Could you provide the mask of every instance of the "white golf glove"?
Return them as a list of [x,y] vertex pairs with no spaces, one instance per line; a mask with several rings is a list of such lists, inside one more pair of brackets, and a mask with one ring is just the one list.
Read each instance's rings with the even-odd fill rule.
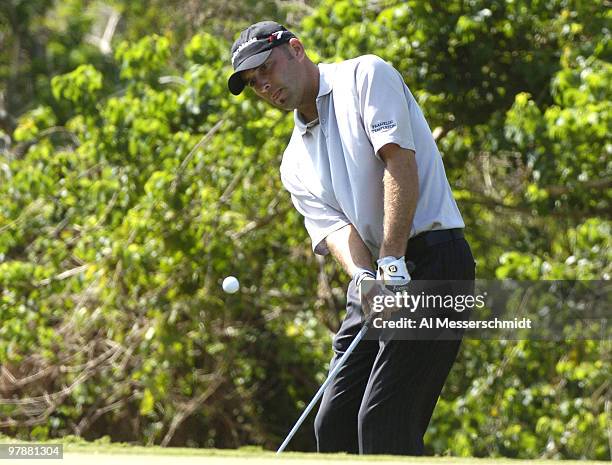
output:
[[386,256],[376,261],[378,266],[376,279],[382,281],[385,286],[406,286],[411,280],[411,278],[407,268],[406,262],[403,256],[398,258],[391,256]]
[[[353,276],[355,283],[359,290],[360,299],[363,313],[368,317],[372,316],[374,305],[373,303],[375,296],[381,295],[394,296],[394,294],[384,286],[381,286],[379,282],[376,281],[376,276],[373,271],[361,268],[357,270]],[[388,318],[392,312],[386,308],[384,309],[387,311],[379,312],[384,318]]]
[[374,272],[370,270],[362,268],[360,268],[354,273],[353,278],[358,288],[361,284],[363,280],[367,279],[371,279],[372,280],[376,279],[376,276]]

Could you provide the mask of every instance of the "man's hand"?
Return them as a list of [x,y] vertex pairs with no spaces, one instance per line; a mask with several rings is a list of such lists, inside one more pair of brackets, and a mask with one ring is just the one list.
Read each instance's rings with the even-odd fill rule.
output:
[[378,281],[373,271],[365,269],[358,269],[353,278],[359,290],[362,310],[366,318],[371,318],[377,314],[387,320],[397,309],[392,306],[385,305],[383,301],[386,296],[395,299],[395,294]]

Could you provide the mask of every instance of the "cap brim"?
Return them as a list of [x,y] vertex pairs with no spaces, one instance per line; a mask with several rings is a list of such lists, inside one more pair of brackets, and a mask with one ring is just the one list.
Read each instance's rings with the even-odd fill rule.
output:
[[258,67],[268,58],[272,51],[271,49],[259,53],[252,56],[243,61],[235,70],[228,80],[228,87],[231,93],[238,96],[243,90],[245,85],[240,75],[241,72],[250,69]]

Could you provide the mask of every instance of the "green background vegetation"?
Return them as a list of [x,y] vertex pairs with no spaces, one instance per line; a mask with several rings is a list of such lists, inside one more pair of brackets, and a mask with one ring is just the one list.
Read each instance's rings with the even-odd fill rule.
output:
[[[314,258],[301,220],[281,186],[277,171],[292,125],[291,116],[261,104],[251,96],[232,97],[226,89],[230,41],[248,23],[270,17],[282,21],[301,37],[314,61],[332,61],[373,52],[396,66],[421,104],[443,154],[448,176],[465,219],[481,278],[548,279],[609,279],[612,272],[610,197],[612,185],[610,4],[567,0],[515,1],[249,1],[5,0],[0,7],[0,432],[23,439],[39,440],[69,435],[162,445],[229,448],[246,445],[277,446],[325,376],[332,332],[339,326],[348,277],[331,261]],[[610,342],[476,341],[466,341],[439,403],[426,439],[429,453],[474,456],[608,459],[610,455]],[[243,286],[239,295],[223,295],[219,282],[228,274],[237,274]],[[305,425],[291,445],[297,450],[313,450],[311,425]],[[119,19],[109,44],[99,41],[112,17]]]

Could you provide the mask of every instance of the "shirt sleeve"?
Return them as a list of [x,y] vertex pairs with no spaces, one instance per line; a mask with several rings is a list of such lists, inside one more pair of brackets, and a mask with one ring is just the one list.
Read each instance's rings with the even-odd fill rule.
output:
[[328,235],[350,223],[343,213],[335,209],[316,197],[305,188],[300,182],[298,177],[294,174],[286,172],[282,166],[281,171],[281,179],[284,186],[290,193],[292,202],[296,209],[304,218],[304,223],[312,242],[312,248],[315,254],[322,255],[327,255],[329,251],[325,240]]
[[405,93],[405,85],[403,79],[398,71],[379,57],[372,55],[363,56],[356,70],[356,83],[361,113],[366,131],[378,158],[378,149],[389,143],[394,143],[406,149],[415,150],[414,138],[411,124],[409,102]]

